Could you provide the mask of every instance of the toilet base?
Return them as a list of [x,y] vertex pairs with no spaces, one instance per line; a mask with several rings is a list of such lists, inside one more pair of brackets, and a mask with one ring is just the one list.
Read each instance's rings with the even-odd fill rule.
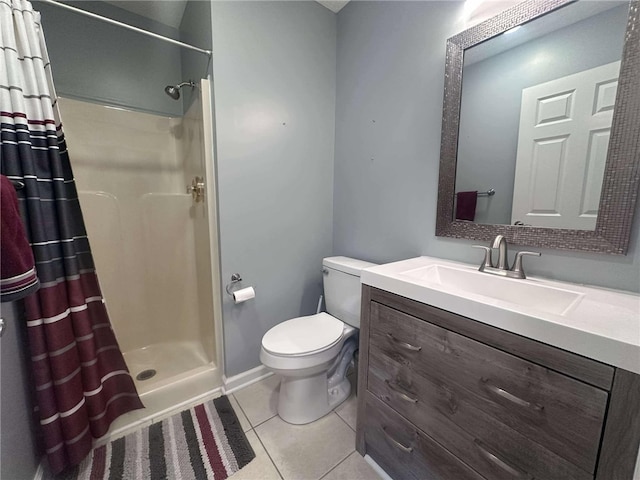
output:
[[348,398],[351,392],[351,383],[345,378],[329,389],[326,371],[310,377],[281,377],[278,405],[278,414],[285,422],[293,424],[305,424],[310,423],[326,415]]
[[[260,355],[263,363],[273,372],[281,377],[278,405],[278,414],[285,421],[292,424],[306,424],[314,421],[326,415],[348,398],[351,392],[351,385],[346,376],[347,367],[353,362],[354,353],[357,348],[357,330],[345,325],[342,342],[329,349],[322,352],[323,356],[318,359],[318,355],[299,358],[279,357],[268,352],[263,348]],[[285,370],[284,366],[291,367]]]

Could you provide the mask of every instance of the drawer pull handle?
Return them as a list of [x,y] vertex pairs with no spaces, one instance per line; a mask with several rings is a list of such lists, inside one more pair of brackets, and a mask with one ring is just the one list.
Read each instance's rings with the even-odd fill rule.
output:
[[417,403],[418,399],[414,397],[409,396],[397,383],[392,383],[388,380],[384,380],[389,389],[393,391],[404,400],[405,400],[412,403]]
[[399,449],[407,453],[411,453],[413,451],[413,447],[410,446],[408,447],[399,442],[392,437],[387,431],[386,427],[383,426],[382,429],[386,437],[391,443],[393,445]]
[[407,350],[416,352],[421,351],[422,347],[418,346],[415,346],[397,339],[390,333],[386,333],[387,337],[397,344],[399,346]]
[[474,439],[474,443],[482,455],[489,461],[514,477],[520,479],[530,479],[530,476],[520,471],[513,467],[485,449],[482,442],[478,439]]
[[545,409],[540,405],[526,401],[499,387],[487,380],[483,380],[488,390],[498,396],[524,408],[530,408],[534,410],[539,412]]

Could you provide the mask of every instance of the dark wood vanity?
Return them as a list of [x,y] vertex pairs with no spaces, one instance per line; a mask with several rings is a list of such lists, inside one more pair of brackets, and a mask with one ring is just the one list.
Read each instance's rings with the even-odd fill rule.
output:
[[[597,299],[583,302],[565,318],[562,310],[537,316],[544,299],[551,303],[549,294],[541,294],[524,307],[511,298],[457,285],[461,275],[443,283],[438,274],[427,274],[437,263],[408,260],[404,266],[370,273],[368,283],[363,276],[358,392],[357,451],[372,458],[396,480],[523,479],[561,479],[632,480],[640,447],[640,376],[617,366],[640,372],[640,347],[637,324],[639,303],[613,298],[600,302],[601,294],[592,290],[578,294]],[[458,194],[465,190],[482,191],[500,174],[517,170],[518,154],[531,148],[514,128],[511,143],[495,121],[485,120],[487,111],[474,100],[491,98],[478,92],[496,91],[494,104],[507,98],[495,82],[519,70],[506,60],[496,76],[484,76],[483,88],[463,89],[474,84],[480,63],[507,50],[489,50],[489,43],[508,45],[503,35],[518,26],[564,18],[583,19],[595,13],[577,13],[582,7],[593,8],[592,3],[567,0],[528,0],[454,36],[447,41],[436,235],[485,241],[502,234],[511,244],[615,254],[627,252],[640,178],[626,172],[638,170],[640,119],[640,2],[634,0],[617,12],[621,32],[626,17],[625,41],[620,58],[616,97],[599,203],[595,228],[519,222],[509,214],[495,224],[456,219],[454,213]],[[532,77],[515,90],[514,98],[524,99],[524,90],[601,66],[603,62],[566,71],[553,70],[546,79]],[[560,215],[557,207],[534,207],[530,202],[528,218]],[[385,288],[444,307],[456,313],[390,293]],[[512,102],[514,118],[522,117],[524,100]],[[486,286],[488,280],[466,276],[475,285]],[[505,155],[496,154],[495,142],[502,142]],[[552,135],[542,132],[535,141],[546,142]],[[497,132],[497,141],[487,140],[487,131]],[[537,108],[553,96],[537,98]],[[545,183],[531,174],[531,185]],[[528,53],[559,51],[530,48]],[[529,123],[543,126],[540,116]],[[532,300],[526,291],[518,298]],[[448,266],[456,272],[467,267]],[[498,161],[513,158],[517,164]]]
[[363,284],[358,382],[357,451],[363,455],[368,454],[396,480],[411,479],[580,479],[621,480],[632,479],[640,443],[640,376],[570,352]]

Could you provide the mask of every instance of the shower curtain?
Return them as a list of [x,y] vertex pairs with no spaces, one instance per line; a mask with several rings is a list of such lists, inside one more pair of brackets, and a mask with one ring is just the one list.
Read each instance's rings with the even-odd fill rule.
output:
[[0,111],[2,125],[0,171],[11,179],[23,182],[25,186],[19,193],[20,210],[34,255],[41,289],[25,299],[26,320],[33,374],[37,416],[41,427],[44,446],[52,472],[57,473],[80,462],[92,448],[93,440],[105,434],[114,419],[126,412],[143,407],[116,341],[102,298],[86,233],[59,116],[47,52],[38,14],[28,0],[0,0]]

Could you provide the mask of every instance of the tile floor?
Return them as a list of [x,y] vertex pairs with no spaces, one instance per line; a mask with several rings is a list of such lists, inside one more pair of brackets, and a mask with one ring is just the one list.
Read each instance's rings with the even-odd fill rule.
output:
[[310,424],[298,426],[285,423],[276,414],[278,379],[275,375],[228,395],[241,424],[256,454],[256,459],[229,479],[238,480],[379,480],[379,476],[355,450],[356,397],[353,393],[349,398],[332,413]]

